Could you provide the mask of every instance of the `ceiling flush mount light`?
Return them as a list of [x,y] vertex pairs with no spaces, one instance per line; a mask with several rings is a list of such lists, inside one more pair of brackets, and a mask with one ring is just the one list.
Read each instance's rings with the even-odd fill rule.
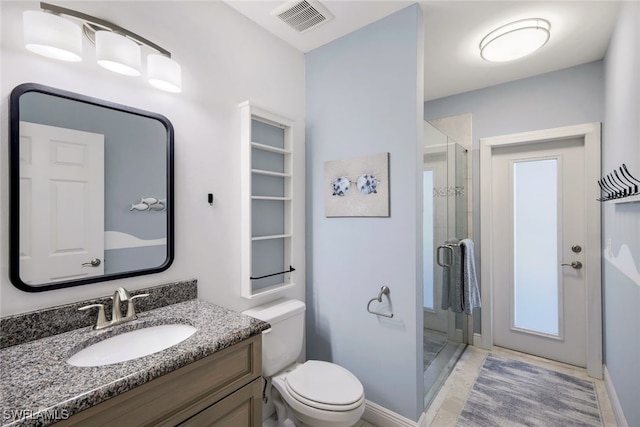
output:
[[531,18],[513,22],[500,27],[490,33],[483,38],[479,45],[481,57],[486,60],[492,62],[506,62],[521,58],[534,52],[546,44],[550,37],[550,25],[549,21],[539,18]]
[[[142,46],[152,50],[147,59],[148,80],[152,85],[163,90],[176,93],[181,91],[181,66],[171,58],[171,53],[154,43],[117,25],[89,15],[69,9],[42,2],[39,7],[44,11],[25,11],[23,16],[25,47],[31,51],[48,57],[70,61],[80,61],[82,50],[82,33],[96,46],[96,57],[99,65],[114,72],[130,76],[140,76],[142,67]],[[82,26],[78,25],[67,17],[81,21]]]

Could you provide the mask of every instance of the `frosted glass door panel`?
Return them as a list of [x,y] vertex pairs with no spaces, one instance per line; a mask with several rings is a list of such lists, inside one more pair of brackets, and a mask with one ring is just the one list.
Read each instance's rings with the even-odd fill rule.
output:
[[558,298],[559,294],[558,255],[558,167],[556,158],[517,162],[513,163],[513,225],[514,229],[513,254],[514,277],[513,300],[513,325],[518,328],[556,336],[559,334],[559,323]]

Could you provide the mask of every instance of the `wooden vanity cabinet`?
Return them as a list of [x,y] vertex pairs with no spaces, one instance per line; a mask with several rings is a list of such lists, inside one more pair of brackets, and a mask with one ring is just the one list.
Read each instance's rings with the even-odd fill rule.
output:
[[262,424],[261,335],[257,335],[119,395],[85,410],[55,425],[64,426],[154,426],[181,426],[198,427],[202,426],[257,427]]

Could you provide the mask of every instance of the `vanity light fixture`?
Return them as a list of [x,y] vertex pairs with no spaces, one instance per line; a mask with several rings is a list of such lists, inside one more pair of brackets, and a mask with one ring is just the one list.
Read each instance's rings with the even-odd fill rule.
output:
[[141,73],[141,50],[140,45],[125,36],[114,32],[103,30],[95,31],[95,42],[97,63],[101,66],[111,71],[128,76],[139,76]]
[[[142,67],[142,45],[155,51],[147,56],[147,73],[150,84],[160,89],[175,93],[182,91],[180,64],[173,60],[169,51],[142,37],[117,25],[83,13],[47,3],[40,2],[41,11],[24,11],[23,16],[25,47],[33,52],[49,57],[69,61],[82,61],[82,32],[95,45],[98,64],[105,68],[118,73],[130,76],[140,76]],[[81,26],[72,20],[66,19],[68,17],[81,21]]]
[[550,30],[551,26],[548,20],[540,18],[530,18],[516,21],[502,26],[487,34],[481,41],[479,46],[481,58],[491,62],[506,62],[521,58],[534,52],[544,46],[548,41],[550,37]]
[[168,57],[160,54],[150,54],[147,58],[147,70],[149,83],[158,88],[170,92],[177,93],[181,91],[181,69],[179,64]]
[[81,28],[75,23],[53,14],[40,11],[25,11],[23,14],[25,48],[33,52],[48,57],[65,61],[78,62],[82,60],[82,37]]

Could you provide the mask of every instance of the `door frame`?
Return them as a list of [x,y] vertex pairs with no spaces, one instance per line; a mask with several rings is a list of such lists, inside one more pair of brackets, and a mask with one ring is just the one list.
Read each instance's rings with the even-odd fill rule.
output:
[[476,337],[473,344],[486,349],[491,349],[493,345],[493,312],[492,308],[493,286],[492,256],[493,250],[493,243],[491,222],[492,212],[492,176],[491,163],[494,149],[571,138],[583,138],[585,150],[585,199],[586,225],[585,258],[586,308],[587,374],[594,378],[603,379],[602,322],[601,240],[601,204],[597,200],[600,196],[600,191],[596,183],[601,175],[601,123],[592,123],[484,138],[480,138],[481,237],[481,288],[482,314],[481,337]]

